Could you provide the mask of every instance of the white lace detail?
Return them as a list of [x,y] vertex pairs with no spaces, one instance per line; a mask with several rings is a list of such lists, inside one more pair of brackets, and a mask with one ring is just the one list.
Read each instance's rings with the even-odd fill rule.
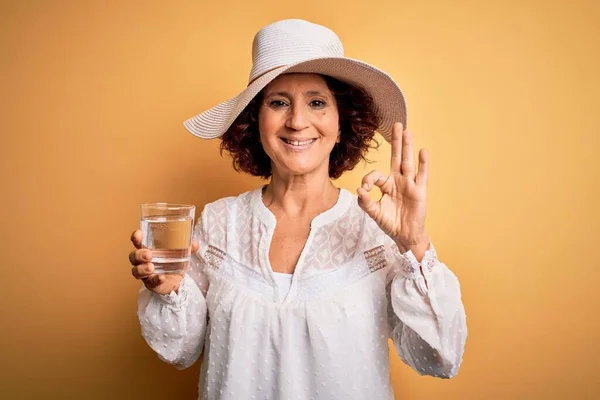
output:
[[403,276],[407,278],[413,279],[417,276],[427,275],[432,273],[435,267],[439,262],[436,251],[432,244],[431,244],[429,249],[427,249],[421,262],[419,262],[410,250],[402,254],[396,245],[392,245],[392,259],[395,265],[395,270]]
[[421,264],[423,268],[425,274],[430,274],[432,273],[434,268],[439,262],[437,255],[437,253],[433,245],[430,245],[430,247],[425,253],[422,261]]
[[243,201],[236,201],[235,214],[230,213],[227,217],[234,225],[232,231],[236,232],[234,238],[230,238],[230,242],[234,242],[236,246],[227,245],[228,255],[237,260],[242,264],[246,266],[256,266],[261,264],[258,261],[260,257],[259,254],[258,238],[260,237],[259,231],[262,225],[258,219],[252,217],[252,210],[250,198],[250,194],[245,194]]
[[260,260],[259,245],[262,235],[263,228],[261,223],[252,212],[252,191],[236,197],[229,197],[221,199],[207,205],[203,212],[207,214],[205,226],[207,239],[212,246],[221,249],[226,249],[228,256],[244,265],[258,267],[264,265]]
[[318,275],[315,275],[299,279],[295,298],[299,301],[313,299],[322,295],[350,285],[378,270],[386,266],[386,261],[381,259],[384,250],[382,246],[365,252],[336,270]]
[[370,218],[365,218],[365,214],[355,203],[344,214],[333,223],[327,224],[317,228],[308,253],[304,261],[306,265],[310,265],[313,270],[305,273],[312,274],[319,274],[329,270],[333,270],[352,261],[357,255],[363,251],[381,244],[376,242],[381,240],[382,236],[377,234],[376,227]]
[[274,300],[275,288],[273,284],[265,279],[261,274],[254,270],[243,265],[227,255],[224,254],[218,267],[213,270],[217,275],[222,277],[226,280],[224,281],[233,282],[240,285],[244,288],[250,289],[265,296],[267,300]]
[[369,266],[369,271],[374,272],[385,267],[387,263],[385,256],[385,247],[382,245],[370,250],[365,252],[365,257]]
[[222,263],[225,256],[225,252],[211,245],[209,245],[207,250],[204,256],[206,263],[213,268],[218,270]]
[[[261,209],[256,212],[254,202],[261,202],[260,188],[255,191],[246,193],[236,197],[228,197],[209,204],[205,208],[205,236],[211,246],[226,250],[228,256],[240,263],[263,273],[268,269],[266,264],[268,259],[262,259],[259,250],[263,241],[267,247],[272,221],[264,221],[259,218],[270,219],[271,215],[260,215],[269,212]],[[312,239],[306,246],[305,256],[303,262],[302,275],[316,275],[335,270],[350,262],[367,249],[371,249],[385,243],[386,236],[358,205],[355,197],[348,192],[344,192],[339,195],[344,197],[347,204],[342,215],[330,221],[326,221],[313,228]]]
[[[365,252],[339,268],[319,275],[307,276],[298,278],[295,301],[303,301],[313,299],[336,290],[350,285],[370,274],[383,268],[387,265],[383,245]],[[256,271],[236,261],[217,248],[210,246],[205,257],[209,266],[221,276],[226,277],[227,281],[234,282],[264,295],[267,300],[273,300],[273,293],[275,286]]]

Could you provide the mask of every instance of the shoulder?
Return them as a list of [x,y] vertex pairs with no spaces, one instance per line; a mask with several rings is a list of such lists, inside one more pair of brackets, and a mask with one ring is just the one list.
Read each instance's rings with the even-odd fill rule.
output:
[[195,231],[199,240],[207,242],[215,242],[214,245],[219,245],[223,246],[227,239],[228,233],[232,227],[247,225],[252,216],[253,203],[256,193],[262,189],[258,188],[235,196],[226,196],[205,204],[197,220]]
[[358,196],[354,193],[346,189],[341,189],[346,192],[345,196],[349,199],[347,208],[345,213],[347,218],[352,221],[362,226],[366,225],[371,226],[375,223],[368,215],[360,206],[358,202]]
[[365,247],[374,246],[374,243],[378,243],[382,241],[384,234],[376,223],[360,206],[358,202],[358,196],[352,192],[346,189],[340,189],[344,191],[343,196],[343,206],[340,212],[336,213],[336,218],[325,228],[331,231],[337,231],[345,237],[345,240],[356,244],[359,249]]
[[223,197],[205,204],[201,209],[194,231],[194,238],[200,242],[200,252],[204,254],[210,245],[224,251],[227,249],[227,244],[234,240],[238,235],[240,227],[248,226],[249,222],[252,218],[252,211],[253,199],[256,193],[262,189],[258,188],[253,190],[236,195]]
[[261,189],[257,188],[252,190],[245,192],[235,196],[226,196],[208,203],[203,208],[201,214],[202,218],[205,218],[213,216],[226,216],[231,213],[250,212],[253,198],[256,191]]
[[358,202],[358,196],[351,192],[352,200],[348,209],[347,214],[350,224],[352,230],[358,232],[360,236],[360,242],[364,248],[372,248],[389,242],[389,237],[383,232],[379,226],[360,206]]

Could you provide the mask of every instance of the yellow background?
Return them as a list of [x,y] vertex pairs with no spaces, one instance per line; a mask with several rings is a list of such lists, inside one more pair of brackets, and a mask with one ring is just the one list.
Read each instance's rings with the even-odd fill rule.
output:
[[[348,56],[365,60],[389,72],[403,88],[409,105],[409,124],[418,146],[428,148],[431,158],[428,228],[441,257],[460,278],[470,331],[460,376],[450,381],[418,376],[393,354],[392,380],[398,399],[591,399],[600,396],[598,372],[600,325],[597,315],[600,267],[598,259],[600,118],[600,3],[596,1],[369,1],[352,4],[342,0],[289,2],[273,1],[95,1],[2,1],[0,22],[1,136],[1,230],[0,397],[4,399],[39,398],[74,399],[195,399],[199,364],[183,372],[160,362],[142,339],[135,311],[139,283],[131,277],[128,263],[129,235],[138,225],[138,204],[149,201],[189,202],[198,205],[253,188],[261,181],[234,173],[228,158],[219,157],[218,142],[197,140],[183,129],[182,120],[232,96],[245,86],[251,63],[250,50],[253,34],[268,22],[291,17],[305,18],[332,28],[342,38]],[[338,181],[341,186],[354,190],[370,166],[361,166]],[[388,169],[389,148],[386,143],[376,155],[376,168]]]

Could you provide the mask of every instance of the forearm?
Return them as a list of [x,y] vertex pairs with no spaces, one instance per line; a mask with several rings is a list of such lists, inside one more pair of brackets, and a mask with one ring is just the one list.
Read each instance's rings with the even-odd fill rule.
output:
[[405,361],[419,372],[444,377],[450,377],[456,374],[460,365],[467,333],[464,309],[461,299],[460,285],[456,276],[442,263],[437,260],[435,250],[432,246],[422,259],[422,264],[409,254],[395,253],[396,264],[388,291],[389,302],[392,307],[391,335],[398,351]]
[[143,288],[139,294],[138,315],[142,330],[142,335],[150,347],[158,354],[160,359],[179,368],[186,368],[194,363],[201,353],[206,325],[206,302],[199,289],[192,279],[188,278],[183,280],[177,294],[159,296]]

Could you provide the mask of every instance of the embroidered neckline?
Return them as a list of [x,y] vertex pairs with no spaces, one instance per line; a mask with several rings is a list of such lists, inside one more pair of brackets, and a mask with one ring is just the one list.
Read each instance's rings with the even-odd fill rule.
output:
[[[340,188],[338,198],[335,204],[329,209],[321,213],[314,218],[311,223],[311,228],[315,228],[332,222],[340,218],[349,209],[353,196],[349,191],[343,188]],[[254,190],[252,194],[252,209],[254,214],[267,226],[272,227],[276,225],[276,219],[272,212],[264,205],[262,198],[263,185]]]

